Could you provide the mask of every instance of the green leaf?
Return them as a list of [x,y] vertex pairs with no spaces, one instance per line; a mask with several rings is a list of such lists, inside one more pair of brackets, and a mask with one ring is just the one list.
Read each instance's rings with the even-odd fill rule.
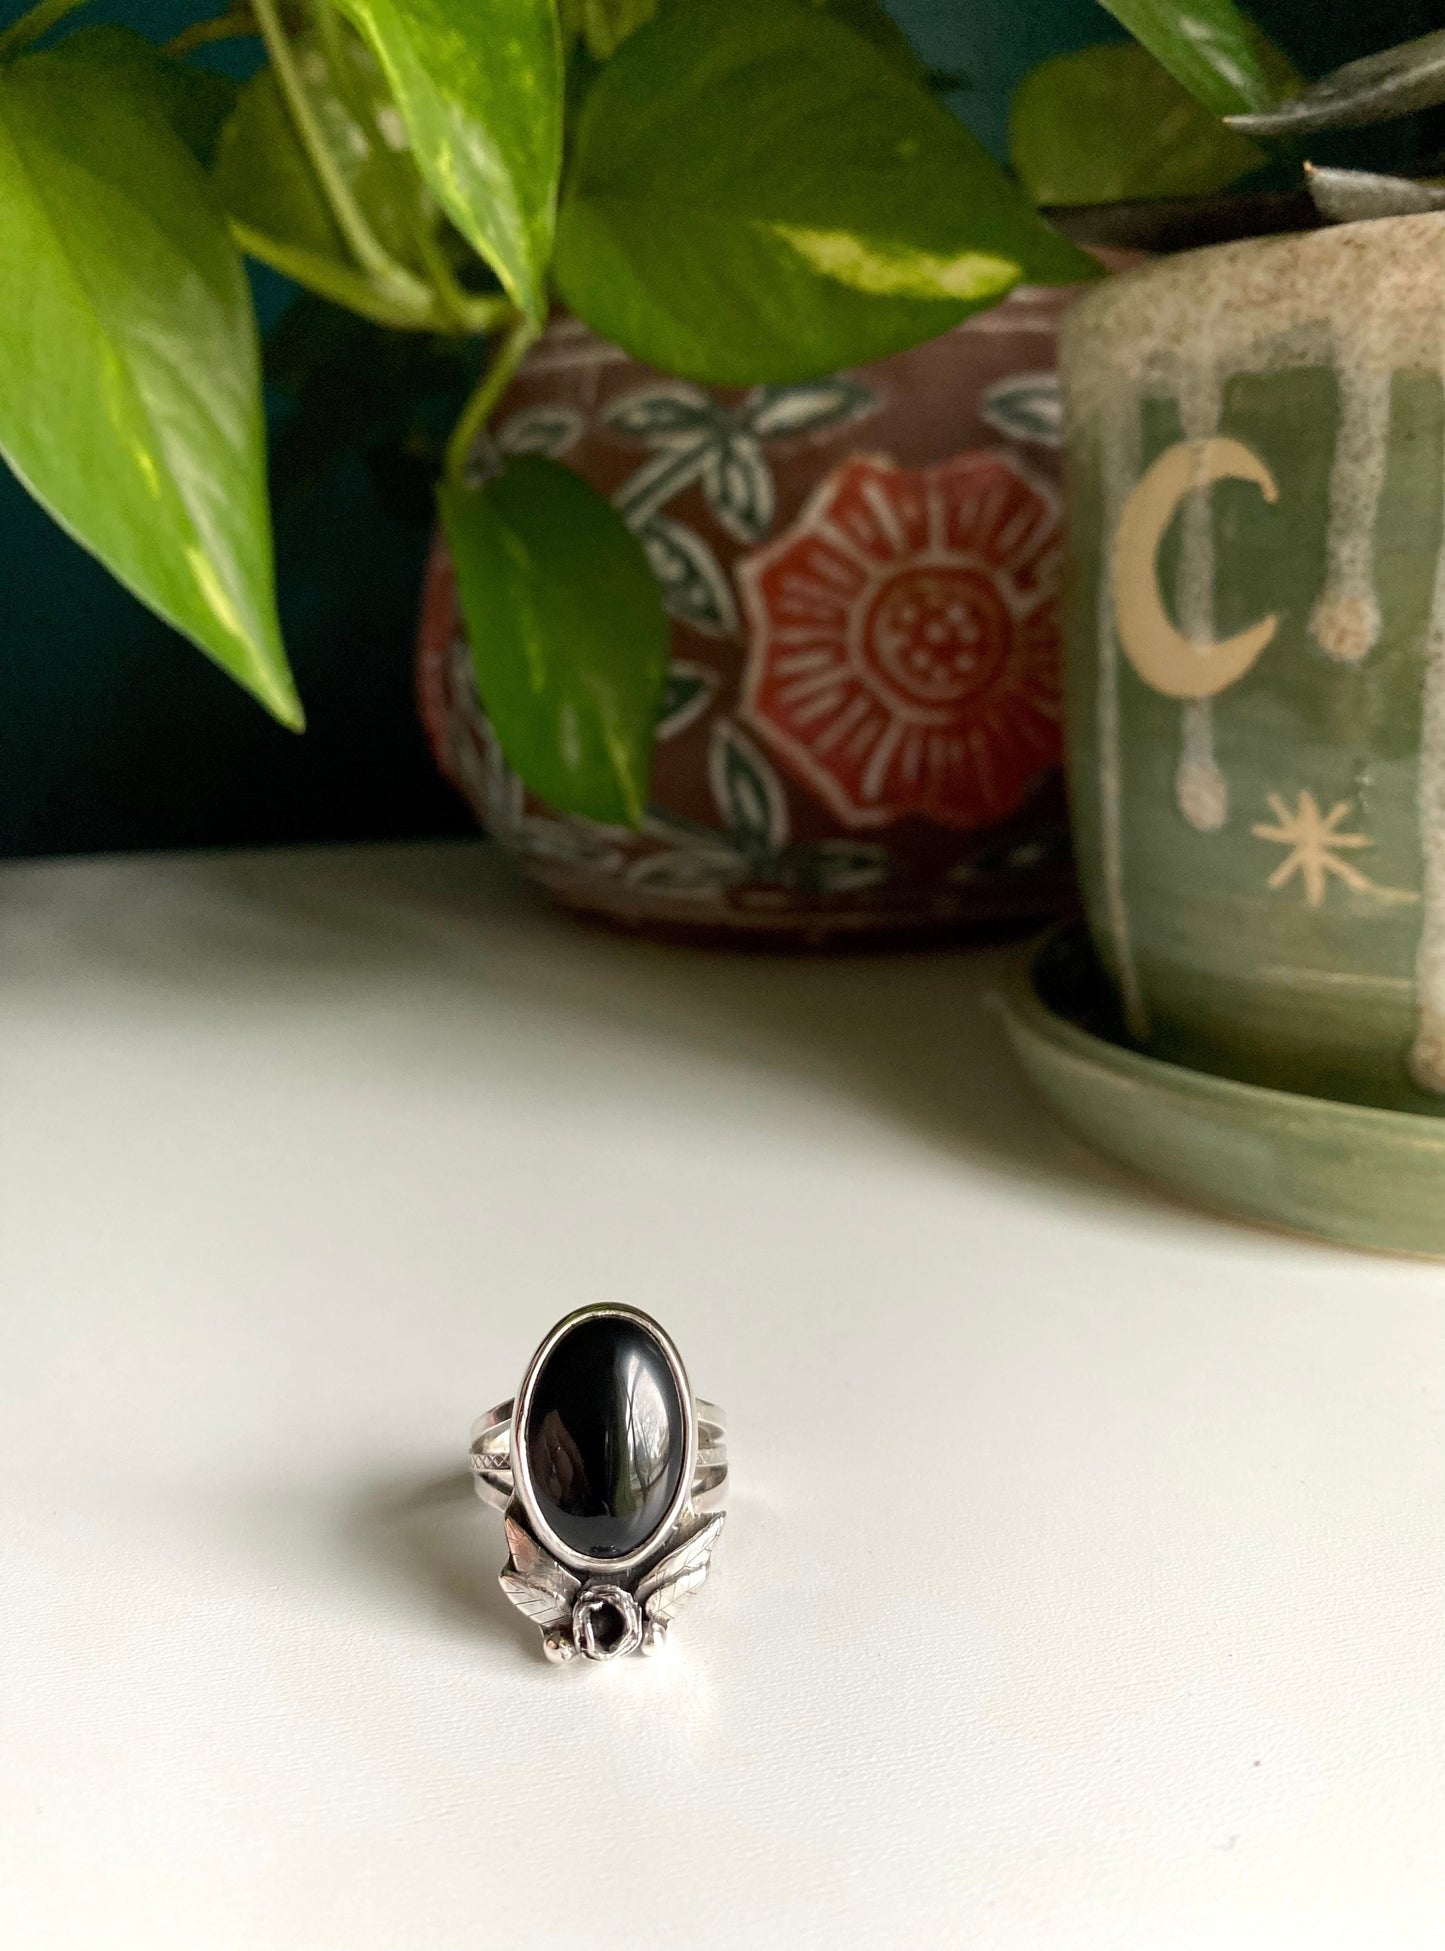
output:
[[925,84],[928,71],[913,49],[908,37],[877,0],[807,0],[807,4],[823,12],[860,35],[878,50],[900,74],[921,85]]
[[1087,205],[1146,198],[1213,194],[1264,163],[1264,153],[1202,106],[1143,47],[1128,43],[1089,48],[1046,61],[1026,76],[1013,97],[1010,120],[1010,154],[1014,169],[1033,199],[1042,205]]
[[117,26],[100,26],[84,30],[72,38],[83,49],[85,60],[108,70],[115,84],[165,118],[204,167],[210,167],[224,123],[235,107],[239,90],[232,80],[173,58],[130,29]]
[[668,629],[656,587],[639,544],[604,497],[559,463],[525,454],[478,490],[444,485],[438,498],[471,642],[478,688],[507,760],[536,794],[556,809],[611,823],[639,824],[645,809],[654,735],[668,670]]
[[553,0],[340,0],[341,5],[376,53],[406,125],[417,165],[455,226],[492,267],[513,300],[535,324],[545,319],[545,274],[551,253],[560,162],[563,70],[559,29]]
[[[349,29],[337,35],[337,52],[349,69],[338,89],[319,38],[307,32],[293,42],[299,74],[330,150],[379,242],[393,259],[424,276],[426,269],[417,233],[437,231],[441,214],[406,148],[406,132],[374,57]],[[357,265],[333,217],[295,127],[275,72],[268,66],[245,85],[221,138],[215,164],[216,187],[237,226],[354,278]],[[334,297],[335,285],[303,262],[300,281]]]
[[1022,278],[1053,284],[1096,275],[1099,266],[1047,227],[985,150],[950,114],[851,29],[793,0],[694,0],[669,8],[631,38],[594,81],[581,112],[573,171],[559,217],[555,278],[564,301],[594,329],[647,363],[678,375],[723,385],[785,384],[864,362],[937,335],[997,299]]
[[141,599],[231,673],[281,720],[298,728],[303,719],[285,660],[275,611],[255,326],[245,272],[208,183],[194,157],[125,70],[84,34],[0,71],[0,448],[17,475],[49,512]]
[[[565,42],[569,45],[580,38],[596,62],[608,61],[628,38],[657,15],[663,0],[560,0],[559,10]],[[799,3],[828,14],[875,45],[900,72],[922,83],[927,72],[902,29],[895,23],[878,0],[799,0]],[[674,7],[689,7],[693,0],[665,0]]]
[[630,35],[654,16],[660,0],[560,0],[559,10],[564,36],[569,44],[580,37],[593,58],[599,62],[607,60]]
[[1100,0],[1103,4],[1201,104],[1220,116],[1266,108],[1276,99],[1277,89],[1272,85],[1253,24],[1230,0]]
[[45,37],[65,17],[87,3],[87,0],[36,0],[36,2],[0,31],[0,61],[7,61]]

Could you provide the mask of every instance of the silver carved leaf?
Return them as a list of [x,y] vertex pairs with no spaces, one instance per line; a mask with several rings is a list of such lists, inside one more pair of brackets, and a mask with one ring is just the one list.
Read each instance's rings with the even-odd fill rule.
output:
[[703,1522],[682,1545],[665,1556],[638,1586],[636,1597],[647,1618],[661,1625],[670,1621],[681,1606],[706,1579],[713,1551],[727,1515],[720,1512]]
[[545,1632],[568,1623],[581,1582],[554,1559],[514,1517],[506,1517],[506,1535],[512,1557],[500,1575],[500,1585],[512,1603]]

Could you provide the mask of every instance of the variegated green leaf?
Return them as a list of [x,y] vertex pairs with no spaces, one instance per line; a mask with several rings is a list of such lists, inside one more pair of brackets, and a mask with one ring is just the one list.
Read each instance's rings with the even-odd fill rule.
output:
[[778,0],[691,0],[662,10],[603,68],[583,100],[558,228],[554,275],[562,299],[595,330],[651,365],[707,384],[744,385],[801,381],[917,344],[991,304],[1022,279],[1055,284],[1095,277],[1100,266],[1046,225],[988,153],[923,87],[905,78],[878,48],[822,11]]
[[[222,135],[215,163],[216,186],[248,250],[264,259],[275,260],[274,245],[289,254],[285,269],[329,297],[336,286],[326,281],[325,266],[353,278],[356,266],[299,139],[274,68],[265,67],[245,85]],[[378,240],[393,259],[420,274],[427,267],[417,237],[436,230],[441,216],[407,149],[405,131],[371,51],[347,28],[337,33],[334,55],[347,71],[337,79],[319,36],[303,33],[293,42],[301,84],[337,166],[363,209]],[[308,279],[304,272],[319,262],[323,269]]]
[[1088,205],[1161,197],[1201,196],[1216,193],[1265,162],[1265,153],[1203,105],[1145,48],[1129,43],[1091,47],[1056,57],[1031,70],[1016,90],[1010,109],[1010,160],[1034,200],[1044,206]]
[[607,500],[569,469],[534,453],[511,459],[503,473],[476,489],[445,486],[440,505],[474,657],[478,690],[508,762],[549,806],[607,823],[637,825],[645,805],[658,707],[667,666],[668,632],[656,585],[637,542]]
[[1103,4],[1195,99],[1220,117],[1269,108],[1277,97],[1259,50],[1257,29],[1232,0],[1100,0]]
[[338,0],[377,56],[404,121],[416,163],[453,223],[493,269],[518,306],[539,324],[545,316],[547,271],[552,249],[556,195],[561,163],[562,67],[560,36],[553,0]]
[[84,31],[43,52],[24,55],[0,71],[0,448],[16,474],[48,511],[138,597],[214,659],[284,722],[299,727],[302,714],[285,660],[275,608],[255,322],[244,270],[211,187],[157,85],[151,62],[136,52],[117,62],[113,36]]

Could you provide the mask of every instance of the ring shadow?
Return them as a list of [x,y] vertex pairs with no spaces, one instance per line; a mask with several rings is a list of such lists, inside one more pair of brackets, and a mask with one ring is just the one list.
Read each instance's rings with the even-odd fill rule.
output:
[[351,1542],[373,1573],[414,1605],[420,1598],[430,1618],[469,1639],[482,1635],[508,1643],[517,1657],[533,1664],[540,1657],[536,1632],[507,1599],[498,1581],[497,1539],[486,1534],[469,1470],[461,1469],[420,1481],[410,1478],[376,1485],[353,1505],[346,1528]]

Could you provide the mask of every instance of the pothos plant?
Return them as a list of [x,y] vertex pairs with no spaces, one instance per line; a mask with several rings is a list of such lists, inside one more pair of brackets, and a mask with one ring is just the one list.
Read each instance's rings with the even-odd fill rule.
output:
[[1306,86],[1285,55],[1229,0],[1105,0],[1139,37],[1134,43],[1093,47],[1045,62],[1023,81],[1010,108],[1010,153],[1015,172],[1035,201],[1047,206],[1091,205],[1143,199],[1209,197],[1272,163],[1276,181],[1297,171],[1320,217],[1333,222],[1445,210],[1444,158],[1412,175],[1312,160],[1308,148],[1318,139],[1370,131],[1445,105],[1445,29],[1356,61]]
[[[641,817],[667,654],[665,613],[641,548],[620,515],[576,476],[541,455],[495,456],[484,438],[490,413],[557,302],[644,363],[703,384],[768,389],[864,362],[937,335],[1023,281],[1057,283],[1092,276],[1098,267],[1046,223],[1027,194],[939,103],[908,43],[874,0],[280,0],[237,0],[160,48],[124,28],[69,26],[82,0],[43,0],[0,33],[0,449],[28,489],[135,594],[238,679],[284,724],[303,722],[276,615],[256,326],[243,253],[378,326],[478,345],[477,382],[448,440],[437,493],[486,706],[509,762],[556,808],[631,824]],[[1249,29],[1227,0],[1108,0],[1112,10],[1211,114],[1270,108],[1277,97]],[[253,37],[263,64],[239,90],[202,65],[210,42]]]

